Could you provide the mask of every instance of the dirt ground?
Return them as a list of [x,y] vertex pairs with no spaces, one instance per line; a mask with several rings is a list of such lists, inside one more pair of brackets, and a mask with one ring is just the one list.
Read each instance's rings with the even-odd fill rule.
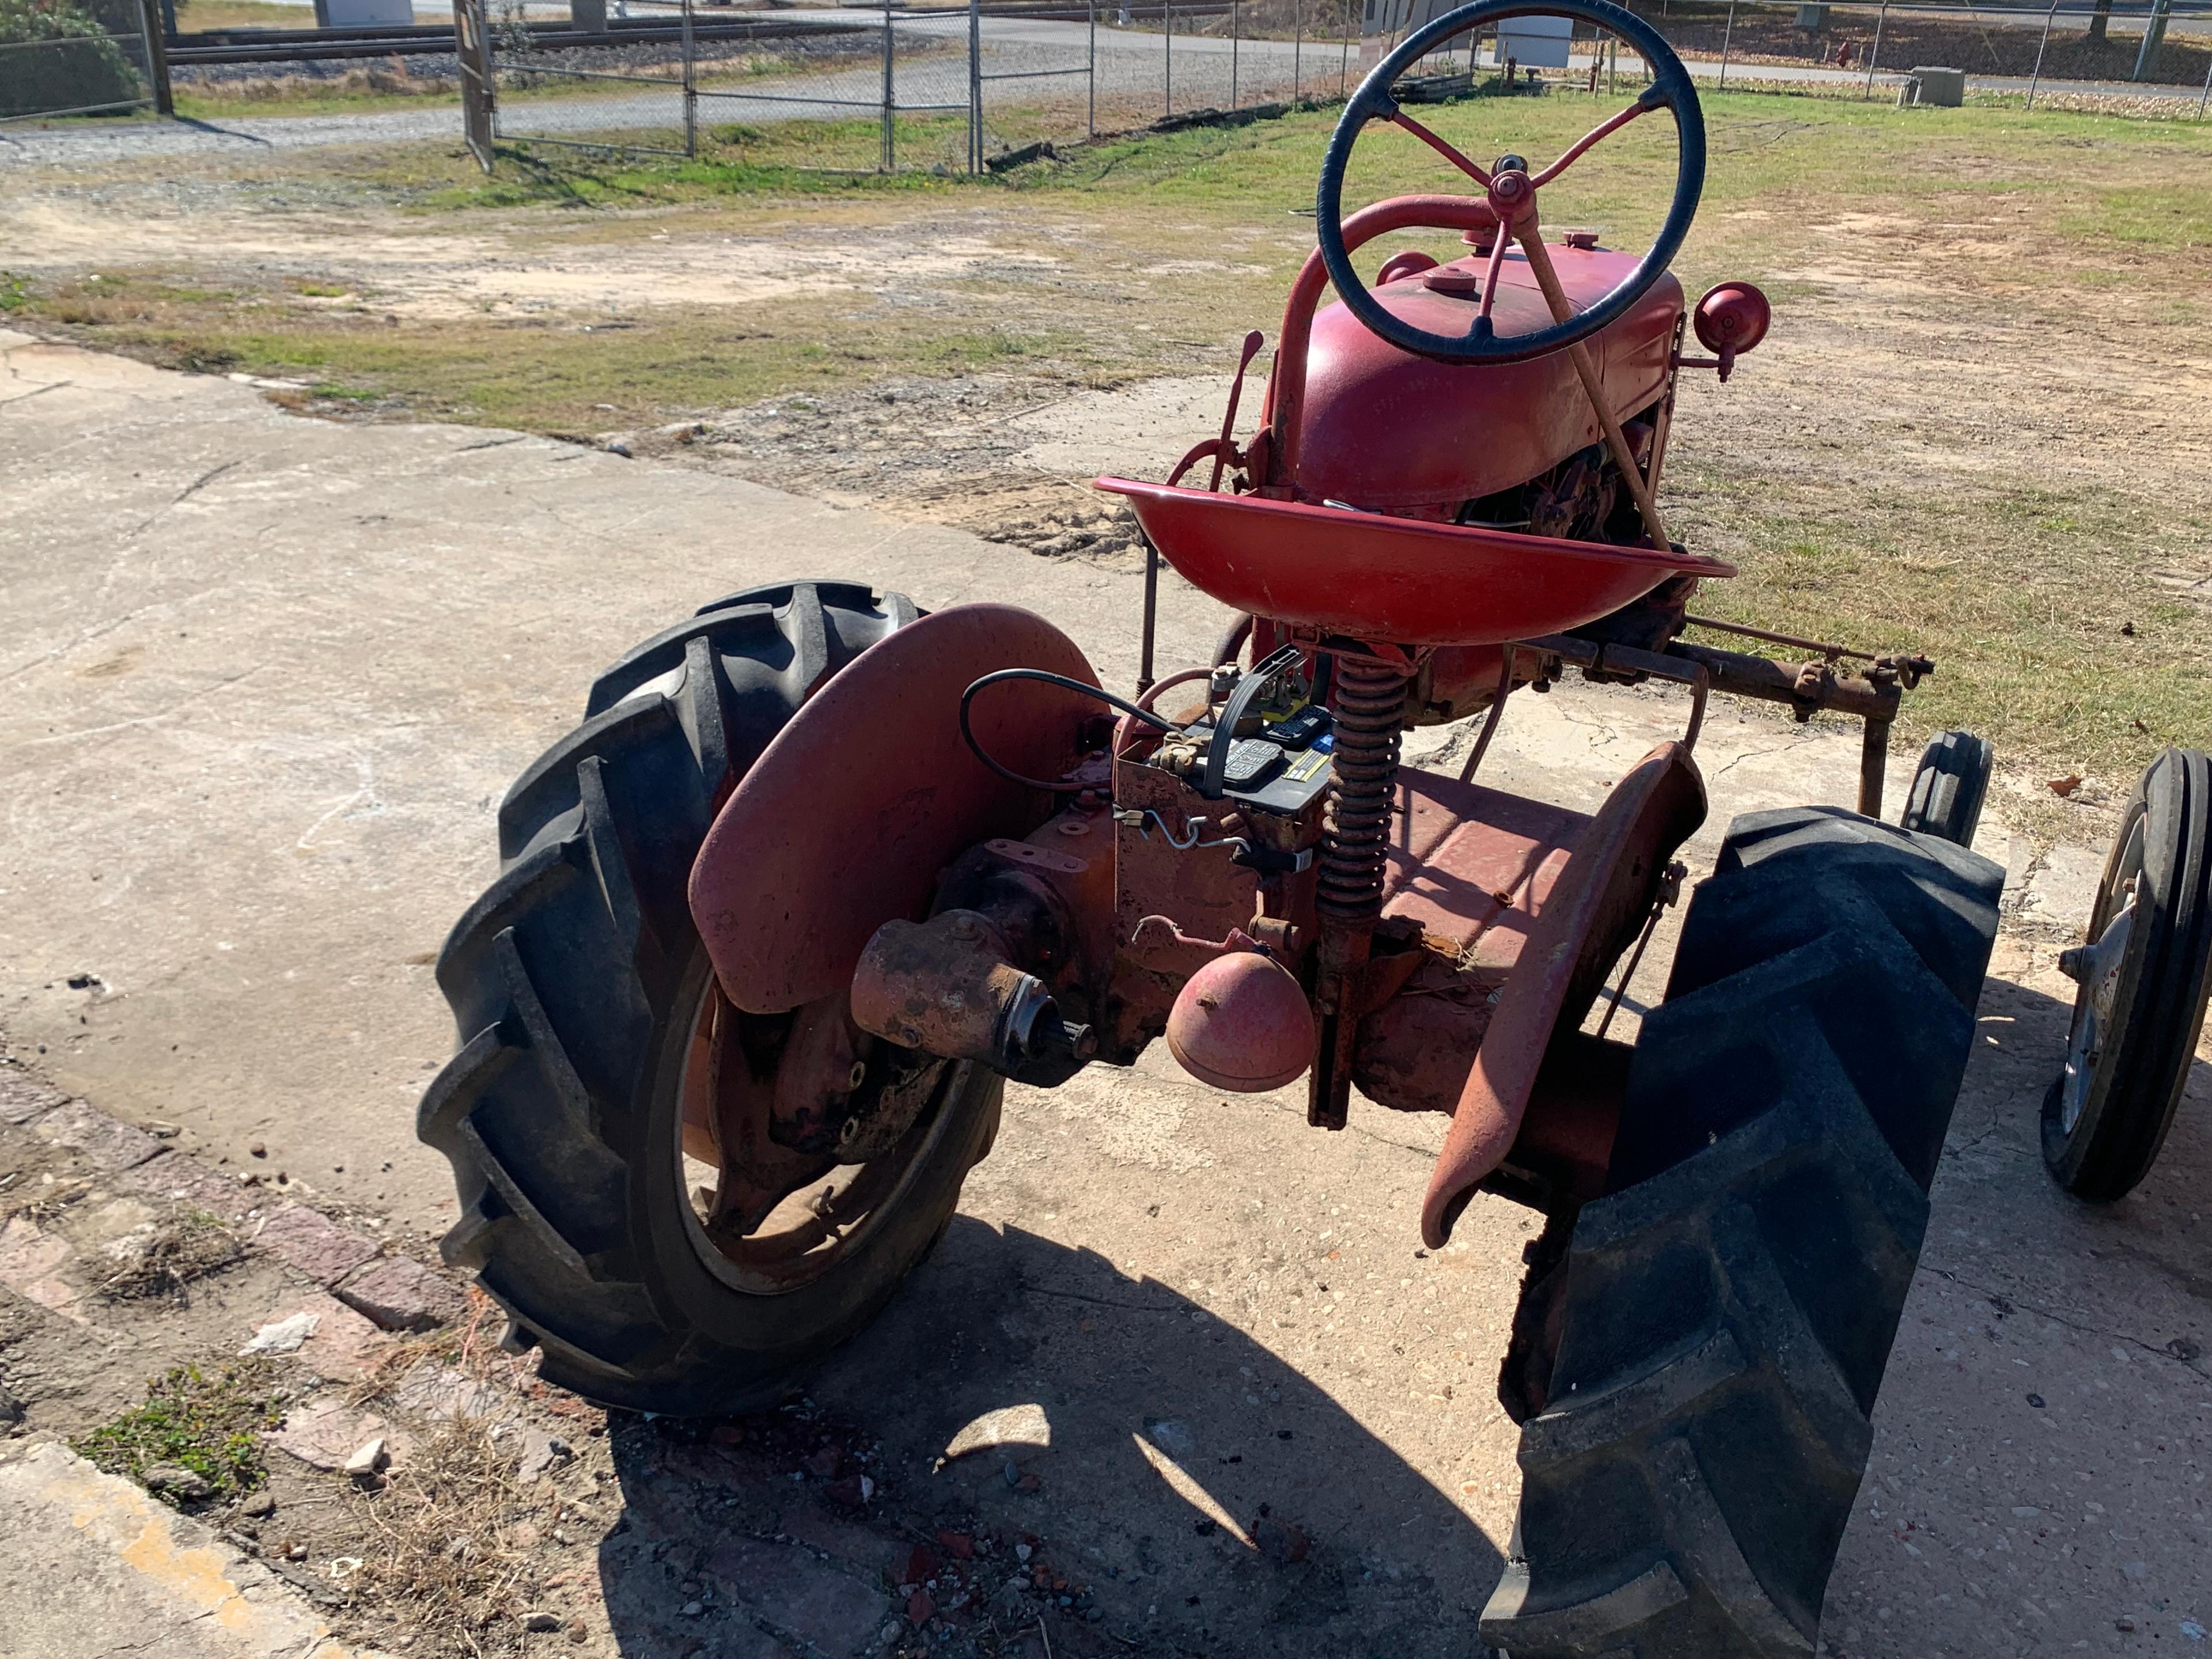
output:
[[[1128,528],[1014,423],[1046,407],[1082,422],[1087,392],[1225,374],[1243,327],[1273,328],[1279,295],[1312,233],[1300,213],[1325,118],[1120,145],[1012,185],[818,187],[699,169],[511,176],[486,194],[426,152],[23,171],[0,210],[0,260],[17,322],[173,364],[264,375],[287,404],[335,419],[475,419],[602,443],[842,502],[859,501],[1060,556],[1126,556]],[[1917,706],[1928,724],[1973,726],[2028,771],[2129,776],[2166,742],[2212,742],[2204,607],[2212,596],[2212,447],[2197,416],[2212,386],[2212,328],[2196,277],[2212,228],[2189,184],[2212,159],[2203,135],[2181,126],[1976,112],[1894,131],[1895,112],[1735,94],[1712,101],[1713,157],[1705,209],[1681,263],[1687,285],[1747,275],[1778,301],[1775,332],[1729,385],[1688,380],[1665,493],[1679,535],[1744,565],[1708,602],[1718,614],[1885,649],[1915,644],[1948,665]],[[1664,171],[1657,156],[1632,149],[1579,186],[1574,207],[1633,241]],[[1561,98],[1500,112],[1446,111],[1481,145],[1504,126],[1570,129],[1585,118]],[[1374,137],[1372,191],[1437,181]],[[1887,173],[1904,137],[1918,162]]]

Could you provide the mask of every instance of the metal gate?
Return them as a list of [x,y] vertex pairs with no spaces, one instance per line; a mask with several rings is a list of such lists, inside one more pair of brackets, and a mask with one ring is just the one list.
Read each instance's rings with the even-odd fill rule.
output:
[[0,122],[57,116],[125,112],[145,107],[169,113],[168,88],[156,0],[27,0],[0,11]]

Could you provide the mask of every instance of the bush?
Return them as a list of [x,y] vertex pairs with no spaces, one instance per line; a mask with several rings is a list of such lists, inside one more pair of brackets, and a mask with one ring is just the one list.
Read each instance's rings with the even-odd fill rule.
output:
[[87,12],[62,0],[0,0],[0,46],[36,46],[9,52],[10,73],[0,78],[0,118],[123,103],[147,97],[145,81],[110,33]]

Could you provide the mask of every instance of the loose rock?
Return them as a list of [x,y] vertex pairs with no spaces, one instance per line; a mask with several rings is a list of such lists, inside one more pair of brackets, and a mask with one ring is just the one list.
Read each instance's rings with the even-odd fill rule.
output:
[[343,1472],[356,1480],[369,1480],[381,1473],[390,1463],[390,1455],[386,1440],[380,1436],[366,1441],[349,1456],[343,1466]]
[[197,1472],[179,1465],[157,1464],[148,1466],[141,1477],[148,1490],[185,1502],[202,1501],[214,1496],[214,1487],[206,1479]]

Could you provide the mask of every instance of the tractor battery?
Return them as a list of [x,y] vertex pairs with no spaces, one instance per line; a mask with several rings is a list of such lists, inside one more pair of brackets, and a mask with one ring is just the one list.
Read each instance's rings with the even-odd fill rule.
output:
[[[1233,738],[1223,774],[1224,796],[1242,805],[1277,816],[1295,817],[1306,811],[1328,788],[1333,747],[1329,711],[1307,703],[1279,720],[1268,722],[1254,736]],[[1202,720],[1186,729],[1184,735],[1193,746],[1181,760],[1181,769],[1189,775],[1202,772],[1214,737],[1210,725]]]

